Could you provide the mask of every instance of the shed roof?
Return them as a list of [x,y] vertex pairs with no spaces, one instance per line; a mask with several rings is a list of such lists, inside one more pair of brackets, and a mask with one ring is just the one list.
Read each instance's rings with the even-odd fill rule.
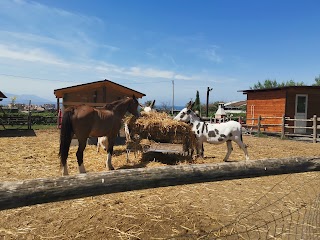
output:
[[97,88],[101,87],[112,86],[117,89],[121,92],[123,92],[129,95],[135,94],[134,95],[138,98],[143,98],[141,97],[146,96],[145,94],[129,88],[111,81],[106,79],[104,80],[102,80],[94,82],[77,85],[64,88],[56,89],[54,91],[56,98],[62,98],[65,93],[75,92],[83,90],[90,88]]
[[224,104],[225,107],[240,107],[246,105],[246,100],[243,100],[239,101],[235,101],[229,102]]
[[8,98],[0,91],[0,101],[4,98]]
[[253,92],[257,92],[274,91],[282,90],[297,89],[306,89],[304,90],[319,89],[320,91],[320,86],[286,86],[282,87],[270,88],[261,89],[257,89],[241,90],[237,91],[239,92],[243,92],[243,94],[245,94]]

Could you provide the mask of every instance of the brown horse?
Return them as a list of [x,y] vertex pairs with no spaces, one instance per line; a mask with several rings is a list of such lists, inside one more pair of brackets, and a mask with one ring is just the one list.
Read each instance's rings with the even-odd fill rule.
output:
[[62,175],[68,175],[67,161],[70,144],[74,133],[79,141],[79,146],[76,154],[80,174],[81,173],[86,173],[83,161],[83,152],[86,147],[87,139],[90,136],[95,137],[108,136],[108,143],[106,167],[109,171],[114,169],[111,162],[113,152],[113,148],[117,134],[118,134],[121,127],[121,122],[124,116],[127,111],[137,117],[139,116],[138,108],[139,104],[135,96],[131,97],[133,98],[122,99],[109,104],[102,108],[95,108],[85,105],[70,107],[66,109],[62,119],[60,138],[60,147],[59,154],[61,162]]

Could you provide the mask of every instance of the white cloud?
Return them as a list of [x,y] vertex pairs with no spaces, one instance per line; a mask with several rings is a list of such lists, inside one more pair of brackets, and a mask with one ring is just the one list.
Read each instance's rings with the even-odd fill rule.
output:
[[222,58],[217,54],[217,51],[218,47],[217,46],[213,46],[209,48],[204,51],[205,55],[209,60],[217,63],[221,63],[222,62]]
[[62,66],[66,67],[70,65],[69,64],[65,62],[60,60],[56,57],[54,56],[50,53],[44,50],[39,48],[27,49],[22,49],[16,46],[9,46],[1,44],[0,45],[0,58],[4,58],[22,61],[35,62],[40,62],[49,64]]
[[156,78],[161,78],[172,79],[174,75],[175,74],[171,71],[155,70],[157,69],[147,68],[143,69],[139,67],[130,67],[129,70],[125,72],[127,74],[133,76],[147,77]]
[[[0,21],[2,25],[0,32],[0,56],[1,74],[10,76],[5,83],[1,83],[2,87],[18,90],[17,85],[19,85],[19,91],[28,91],[37,95],[52,94],[53,89],[72,85],[74,81],[81,83],[100,80],[106,78],[111,80],[116,79],[120,84],[126,81],[130,83],[144,83],[139,90],[151,95],[155,94],[164,95],[163,99],[167,98],[161,88],[155,88],[146,83],[158,83],[157,87],[170,85],[171,80],[176,80],[176,84],[183,86],[183,89],[190,88],[190,92],[197,88],[220,84],[224,86],[226,82],[230,82],[230,78],[214,76],[211,69],[204,73],[197,69],[205,68],[213,62],[218,63],[222,62],[218,46],[208,44],[205,36],[201,35],[182,37],[176,36],[176,40],[162,33],[155,34],[149,38],[145,38],[143,33],[139,32],[139,43],[133,42],[129,34],[134,31],[126,26],[120,26],[114,23],[106,23],[94,16],[87,16],[59,9],[49,7],[37,2],[21,0],[1,0],[0,5]],[[32,83],[38,86],[34,87],[24,83],[32,78],[36,79]],[[23,77],[16,80],[16,84],[11,84],[14,75]],[[38,79],[58,79],[65,82],[58,82],[54,80],[42,81]],[[146,50],[139,48],[140,44],[144,46]],[[107,28],[105,24],[110,24],[111,28]],[[125,36],[129,36],[127,40],[123,40]],[[189,52],[190,46],[195,46]],[[109,38],[105,36],[113,36]],[[203,67],[203,63],[207,65]]]
[[194,78],[192,77],[187,76],[178,74],[176,74],[175,76],[174,74],[174,79],[181,80],[194,80]]

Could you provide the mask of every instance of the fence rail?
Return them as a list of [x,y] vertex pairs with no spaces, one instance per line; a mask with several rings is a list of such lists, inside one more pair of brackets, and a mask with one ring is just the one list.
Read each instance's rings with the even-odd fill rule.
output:
[[25,126],[27,126],[27,129],[31,129],[31,120],[30,116],[20,116],[16,115],[18,116],[4,116],[0,118],[0,123],[5,130],[6,128],[6,126],[15,126],[18,128]]
[[8,128],[13,129],[19,129],[27,127],[27,129],[31,129],[33,124],[34,125],[52,125],[57,124],[57,116],[41,116],[33,115],[29,114],[31,115],[8,115],[0,116],[0,126],[2,126],[4,130]]
[[[311,118],[307,119],[299,119],[287,117],[284,114],[282,117],[260,116],[257,118],[247,118],[247,123],[251,121],[253,122],[250,124],[244,124],[242,125],[248,129],[255,129],[259,135],[261,132],[270,133],[280,134],[281,138],[286,138],[284,137],[290,136],[303,137],[312,138],[313,143],[320,142],[318,130],[320,129],[320,118],[315,115]],[[292,129],[296,130],[299,129],[306,130],[310,130],[308,134],[306,133],[299,133],[296,131],[293,133],[287,130]],[[282,130],[278,131],[266,131],[265,129],[272,127],[278,127]],[[272,119],[277,121],[280,123],[266,123],[266,121]],[[300,126],[296,124],[302,122],[306,123],[305,126]],[[310,126],[307,126],[307,122],[311,123]],[[293,122],[295,124],[289,124],[289,122]]]

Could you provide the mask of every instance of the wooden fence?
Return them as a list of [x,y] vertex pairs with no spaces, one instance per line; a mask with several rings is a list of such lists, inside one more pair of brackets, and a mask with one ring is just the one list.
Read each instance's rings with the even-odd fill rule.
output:
[[31,116],[25,116],[13,115],[11,116],[7,115],[5,116],[0,117],[0,125],[2,125],[3,129],[7,129],[7,127],[11,128],[13,127],[16,129],[18,129],[26,126],[30,131],[32,123],[31,122]]
[[[279,134],[282,139],[289,136],[298,137],[303,137],[312,138],[312,142],[315,143],[320,141],[318,132],[320,129],[320,118],[315,115],[309,119],[293,119],[284,115],[281,117],[264,117],[260,116],[257,118],[248,118],[246,124],[243,124],[244,128],[251,129],[259,134],[262,133],[270,133]],[[292,133],[291,129],[306,129],[307,133]],[[278,131],[268,131],[267,132],[268,128],[281,129]],[[299,126],[295,123],[304,122],[306,126]],[[270,119],[274,120],[271,122],[279,122],[277,123],[267,123]],[[309,121],[311,126],[307,126]],[[288,124],[291,122],[294,124]],[[252,123],[250,124],[250,120]]]

